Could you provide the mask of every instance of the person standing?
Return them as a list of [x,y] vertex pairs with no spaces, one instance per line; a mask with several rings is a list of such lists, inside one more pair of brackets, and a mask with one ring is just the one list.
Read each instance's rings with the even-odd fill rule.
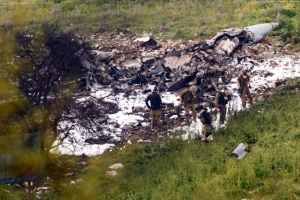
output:
[[197,87],[195,86],[191,86],[190,88],[183,91],[182,92],[180,95],[180,104],[182,104],[184,105],[185,113],[186,120],[189,125],[190,121],[190,116],[189,112],[190,110],[192,111],[193,119],[195,122],[196,120],[197,115],[196,111],[195,106],[194,104],[197,96],[196,97]]
[[212,124],[211,126],[212,121],[211,123],[210,113],[208,111],[210,104],[207,102],[205,102],[203,106],[203,108],[200,113],[200,121],[201,121],[203,125],[203,129],[204,133],[203,132],[204,138],[204,142],[207,143],[208,143],[208,136],[211,135],[211,130]]
[[[162,126],[161,117],[161,105],[162,101],[160,96],[158,93],[158,88],[155,86],[151,94],[149,94],[145,100],[146,105],[151,111],[150,110],[151,122],[151,129],[152,133],[154,130],[155,118],[159,127],[159,130]],[[149,106],[149,102],[150,100],[150,104]]]
[[237,85],[240,95],[242,103],[243,108],[247,107],[246,106],[246,100],[248,96],[249,101],[251,106],[253,104],[253,100],[251,96],[249,88],[250,88],[250,77],[245,70],[244,72],[243,70],[242,74],[239,75],[237,79]]
[[226,105],[228,102],[228,98],[227,98],[225,93],[226,87],[225,85],[221,85],[219,88],[219,91],[217,91],[214,102],[216,110],[220,113],[220,118],[219,122],[223,124],[226,119],[226,112],[227,108]]

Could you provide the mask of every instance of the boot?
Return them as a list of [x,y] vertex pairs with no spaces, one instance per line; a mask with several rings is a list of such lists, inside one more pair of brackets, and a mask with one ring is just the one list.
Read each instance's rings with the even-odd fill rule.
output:
[[189,125],[190,125],[190,117],[191,119],[190,114],[185,114],[186,124]]

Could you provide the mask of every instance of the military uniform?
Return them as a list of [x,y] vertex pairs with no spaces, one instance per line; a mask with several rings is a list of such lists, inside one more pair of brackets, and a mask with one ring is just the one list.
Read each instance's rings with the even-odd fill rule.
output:
[[185,115],[188,122],[190,119],[189,110],[191,110],[192,111],[193,119],[196,120],[196,115],[197,115],[194,103],[195,103],[195,100],[194,95],[190,89],[185,89],[187,90],[182,91],[181,95],[180,93],[180,98],[183,103],[185,111]]
[[243,74],[240,74],[237,79],[237,81],[239,85],[240,93],[242,104],[242,105],[245,109],[246,103],[247,96],[250,101],[251,106],[253,104],[253,100],[251,96],[248,84],[249,84],[250,80],[249,74],[248,76],[244,71]]
[[210,114],[207,109],[207,108],[209,105],[208,103],[204,105],[204,107],[201,111],[199,117],[200,117],[200,121],[201,121],[203,125],[204,137],[204,142],[207,143],[208,141],[207,139],[210,134],[211,136],[211,121]]
[[[226,91],[218,91],[215,97],[214,103],[216,108],[219,108],[220,110],[220,122],[223,123],[226,119],[226,111],[227,109],[226,105],[228,102],[225,92]],[[223,87],[224,89],[226,88],[224,87]]]

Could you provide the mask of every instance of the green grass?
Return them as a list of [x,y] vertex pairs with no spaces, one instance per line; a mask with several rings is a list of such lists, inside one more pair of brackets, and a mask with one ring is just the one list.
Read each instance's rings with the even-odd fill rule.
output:
[[[63,0],[59,1],[47,1],[46,4],[3,4],[0,8],[0,24],[8,24],[26,19],[30,22],[30,26],[48,21],[58,24],[62,29],[82,34],[99,34],[112,31],[116,29],[129,29],[132,34],[146,32],[154,33],[155,38],[166,39],[186,39],[201,40],[209,38],[213,36],[219,31],[225,28],[237,27],[240,28],[260,23],[274,22],[278,16],[281,24],[281,28],[271,33],[270,36],[280,36],[282,40],[287,41],[293,36],[299,37],[299,28],[300,24],[299,20],[300,7],[298,2],[278,1],[247,1],[233,0],[223,1],[219,0],[211,1],[206,0],[198,1],[187,0],[183,1],[162,1],[151,1],[139,0],[135,1],[123,0],[105,0],[107,1],[95,0],[86,1],[80,0]],[[29,1],[21,0],[20,3]],[[25,23],[19,23],[25,26]],[[15,14],[22,12],[22,14]]]

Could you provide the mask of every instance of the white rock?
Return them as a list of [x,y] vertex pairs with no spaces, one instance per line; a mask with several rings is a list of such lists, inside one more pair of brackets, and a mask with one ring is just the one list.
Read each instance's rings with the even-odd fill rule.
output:
[[106,175],[110,176],[114,176],[118,174],[117,173],[116,171],[106,171]]
[[68,173],[63,176],[67,177],[70,177],[75,175],[75,173],[71,172],[72,173]]
[[76,179],[75,181],[76,183],[84,181],[83,180],[81,177],[80,179]]
[[110,169],[114,169],[123,168],[124,167],[123,164],[119,163],[117,163],[112,165],[108,168]]

